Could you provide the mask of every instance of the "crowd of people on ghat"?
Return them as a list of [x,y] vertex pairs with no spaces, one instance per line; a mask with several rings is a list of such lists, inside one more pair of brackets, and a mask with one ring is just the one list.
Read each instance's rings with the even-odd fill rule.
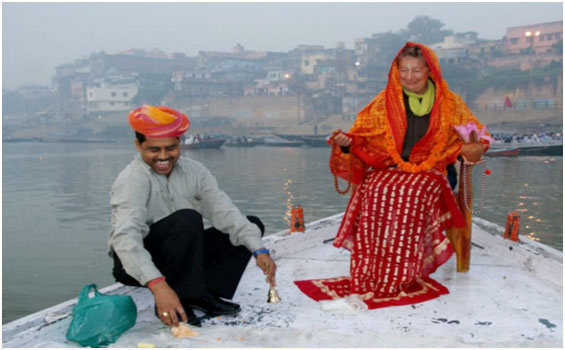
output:
[[495,142],[496,143],[535,143],[550,142],[563,141],[562,133],[552,132],[533,132],[531,133],[494,133],[491,135]]

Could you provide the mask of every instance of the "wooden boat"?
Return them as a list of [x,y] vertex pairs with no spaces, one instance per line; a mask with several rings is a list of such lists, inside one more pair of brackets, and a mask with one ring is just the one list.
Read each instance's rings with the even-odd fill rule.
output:
[[300,137],[300,140],[306,145],[309,147],[318,147],[320,148],[325,147],[329,148],[330,147],[327,142],[328,142],[328,135],[323,135],[325,136],[304,136]]
[[217,138],[213,137],[207,138],[202,138],[198,140],[194,137],[189,137],[182,143],[181,147],[184,149],[189,149],[193,150],[200,149],[210,149],[219,148],[228,140],[225,138]]
[[490,156],[499,152],[503,155],[506,151],[512,157],[514,152],[521,156],[563,156],[563,145],[562,141],[548,141],[546,142],[532,142],[530,143],[526,142],[518,143],[520,142],[511,143],[497,144],[491,145],[491,147],[485,155]]
[[525,144],[520,147],[520,155],[541,156],[563,156],[563,143],[543,143],[541,144]]
[[301,141],[291,141],[276,137],[272,136],[264,137],[264,142],[260,145],[264,146],[271,147],[301,147],[304,143]]
[[255,142],[252,138],[237,138],[237,139],[229,141],[224,145],[227,147],[235,147],[246,148],[255,147],[258,143],[259,142]]
[[257,144],[253,142],[229,142],[229,141],[225,143],[226,148],[227,147],[231,147],[244,148],[248,148],[255,147]]
[[292,141],[300,141],[300,137],[304,135],[285,134],[283,134],[273,133],[274,136],[285,140]]
[[[283,302],[275,304],[267,303],[268,286],[262,273],[251,259],[233,300],[241,304],[242,310],[237,316],[211,318],[204,321],[197,337],[178,339],[153,315],[153,298],[149,290],[116,284],[100,290],[105,293],[132,295],[138,309],[137,324],[121,336],[111,347],[134,348],[141,342],[164,348],[228,347],[232,348],[273,347],[332,348],[376,347],[389,348],[439,347],[446,348],[503,348],[540,347],[563,348],[563,253],[524,237],[518,242],[502,239],[503,228],[481,219],[473,218],[473,230],[470,272],[457,274],[454,256],[431,276],[449,289],[451,293],[421,304],[391,307],[361,312],[354,314],[322,310],[323,303],[317,303],[300,292],[292,281],[305,279],[335,277],[349,274],[349,254],[346,250],[334,248],[331,243],[341,222],[343,213],[306,224],[306,232],[290,234],[288,230],[263,238],[277,264],[277,290]],[[74,299],[3,325],[2,346],[12,348],[47,347],[51,348],[74,347],[79,345],[65,340],[65,333],[71,321],[72,307],[77,303]]]
[[520,148],[498,148],[500,149],[494,148],[490,148],[485,154],[485,156],[494,157],[514,157],[519,155],[520,153]]

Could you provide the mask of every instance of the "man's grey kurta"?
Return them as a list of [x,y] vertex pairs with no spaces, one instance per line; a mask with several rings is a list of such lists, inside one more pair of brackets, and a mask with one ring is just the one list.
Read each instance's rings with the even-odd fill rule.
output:
[[206,167],[195,161],[180,157],[168,177],[155,172],[138,154],[135,158],[119,175],[113,185],[110,196],[112,229],[108,241],[108,248],[114,250],[123,264],[125,271],[143,285],[149,281],[162,275],[152,261],[151,255],[144,249],[143,240],[149,233],[151,225],[181,209],[193,209],[209,220],[216,229],[229,234],[230,242],[234,245],[243,245],[252,252],[262,247],[261,233],[258,227],[247,220],[224,192],[220,190],[214,177]]

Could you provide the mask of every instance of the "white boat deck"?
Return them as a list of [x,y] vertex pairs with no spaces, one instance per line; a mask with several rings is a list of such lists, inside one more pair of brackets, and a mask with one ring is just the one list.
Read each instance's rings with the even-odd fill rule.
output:
[[[234,298],[243,308],[238,316],[206,319],[201,328],[193,328],[201,334],[193,338],[178,339],[153,315],[153,300],[148,290],[114,285],[102,290],[106,292],[131,294],[136,302],[139,312],[137,324],[121,336],[111,347],[132,348],[140,342],[153,344],[157,347],[193,348],[206,347],[216,348],[263,347],[303,347],[314,348],[441,347],[445,348],[466,347],[512,348],[523,347],[563,347],[563,327],[562,252],[525,239],[520,243],[503,240],[499,232],[501,228],[479,219],[474,221],[471,271],[459,274],[455,270],[455,256],[431,276],[447,287],[451,294],[419,304],[363,311],[355,314],[323,311],[320,304],[303,295],[292,281],[298,280],[349,275],[349,252],[334,248],[331,243],[341,219],[341,214],[309,224],[306,234],[291,235],[285,232],[264,238],[278,265],[277,290],[282,300],[281,304],[266,303],[268,286],[252,258]],[[3,347],[77,347],[77,343],[67,342],[64,335],[71,321],[70,312],[76,300],[72,300],[20,319],[3,326]]]

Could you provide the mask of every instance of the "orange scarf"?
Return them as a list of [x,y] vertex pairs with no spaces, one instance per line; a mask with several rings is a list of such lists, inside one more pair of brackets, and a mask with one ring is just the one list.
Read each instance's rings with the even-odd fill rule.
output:
[[435,85],[436,92],[427,132],[414,146],[407,162],[402,161],[401,154],[407,125],[403,94],[396,61],[402,49],[398,53],[392,63],[386,88],[377,95],[375,99],[359,112],[353,126],[347,135],[353,139],[349,154],[344,154],[334,142],[330,159],[330,168],[333,174],[356,184],[360,183],[368,167],[379,169],[394,165],[407,172],[416,173],[434,168],[445,174],[447,165],[455,161],[460,152],[462,141],[452,126],[475,122],[479,128],[483,128],[460,97],[449,90],[447,83],[442,79],[439,61],[433,51],[425,45],[407,42],[405,46],[416,46],[420,48],[431,72],[430,77]]

